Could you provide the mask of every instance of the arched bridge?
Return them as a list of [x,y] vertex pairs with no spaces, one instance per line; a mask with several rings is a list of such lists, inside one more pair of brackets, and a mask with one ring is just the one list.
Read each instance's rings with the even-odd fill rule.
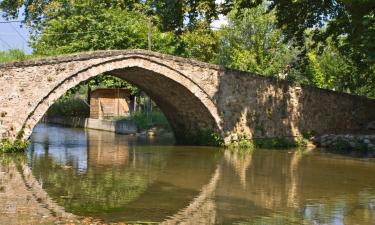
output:
[[98,51],[30,61],[0,64],[0,137],[13,139],[17,137],[28,138],[33,128],[52,104],[69,89],[90,78],[106,73],[119,77],[141,88],[156,102],[169,120],[178,140],[189,141],[202,130],[215,131],[228,141],[240,134],[250,138],[300,136],[303,132],[328,133],[339,133],[360,129],[369,122],[375,120],[375,101],[363,98],[291,83],[273,78],[269,78],[188,59],[142,50],[120,50],[116,51]]

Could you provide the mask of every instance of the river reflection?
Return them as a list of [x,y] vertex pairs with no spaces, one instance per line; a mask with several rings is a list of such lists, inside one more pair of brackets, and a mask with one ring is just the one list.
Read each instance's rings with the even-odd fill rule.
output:
[[77,215],[90,216],[100,219],[104,222],[160,222],[166,224],[289,224],[375,224],[375,162],[319,153],[315,151],[307,153],[296,151],[270,150],[256,150],[251,153],[241,154],[210,147],[189,147],[165,145],[169,140],[151,142],[133,137],[98,131],[67,128],[54,125],[40,124],[34,129],[28,153],[28,163],[36,180],[41,184],[48,195],[67,211]]

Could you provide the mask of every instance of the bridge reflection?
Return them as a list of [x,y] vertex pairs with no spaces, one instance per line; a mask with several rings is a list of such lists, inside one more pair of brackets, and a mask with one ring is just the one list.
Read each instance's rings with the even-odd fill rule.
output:
[[[52,208],[78,215],[99,217],[104,222],[126,221],[161,222],[165,224],[226,224],[239,223],[243,224],[304,223],[329,223],[344,224],[358,221],[363,224],[370,223],[375,220],[375,190],[374,163],[313,153],[277,151],[255,151],[247,154],[202,147],[182,147],[166,146],[156,142],[151,145],[146,141],[140,141],[133,137],[128,137],[100,131],[82,130],[42,125],[34,132],[27,160],[8,157],[9,163],[2,162],[0,177],[2,181],[0,190],[6,190],[5,194],[0,194],[0,207],[7,207],[4,202],[9,202],[15,194],[25,197],[32,195],[35,202],[41,195],[51,206],[56,203]],[[31,206],[32,211],[39,207],[41,203]],[[25,189],[14,189],[14,183],[20,186]],[[34,187],[35,191],[30,194],[29,187]],[[22,178],[25,174],[29,174],[27,179]],[[47,209],[42,206],[41,211]]]

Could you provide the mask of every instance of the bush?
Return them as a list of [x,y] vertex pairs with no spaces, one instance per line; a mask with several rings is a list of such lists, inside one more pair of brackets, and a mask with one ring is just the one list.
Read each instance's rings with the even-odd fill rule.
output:
[[230,148],[235,148],[242,149],[242,150],[246,149],[250,150],[256,148],[266,148],[270,149],[275,148],[289,148],[302,147],[306,147],[308,144],[308,139],[304,138],[305,137],[287,138],[278,137],[274,138],[264,138],[248,139],[245,137],[239,137],[238,141],[233,142],[227,146]]
[[237,141],[235,141],[231,143],[227,146],[229,149],[236,150],[241,150],[241,152],[247,151],[251,151],[254,150],[255,147],[254,142],[252,139],[249,139],[244,136],[239,136]]
[[254,139],[254,145],[259,148],[287,148],[302,147],[306,147],[308,144],[309,140],[303,137],[286,138],[284,137],[277,137],[275,138],[268,138]]
[[0,152],[5,153],[24,152],[27,147],[29,143],[29,141],[27,140],[23,140],[17,139],[13,141],[8,139],[7,139],[0,141]]
[[162,128],[167,130],[171,130],[170,124],[169,123],[167,119],[163,113],[158,111],[155,111],[148,114],[146,113],[135,113],[128,117],[124,117],[114,118],[114,120],[121,121],[134,121],[137,125],[139,129],[144,130],[148,129],[152,127],[157,127]]
[[54,117],[89,117],[90,112],[90,108],[89,107],[81,98],[75,97],[71,97],[69,98],[61,98],[56,101],[48,110],[47,112],[47,116]]
[[206,146],[224,146],[224,141],[222,137],[217,133],[209,129],[203,129],[201,130],[196,131],[198,132],[187,134],[182,140],[181,138],[177,140],[179,144],[195,145]]

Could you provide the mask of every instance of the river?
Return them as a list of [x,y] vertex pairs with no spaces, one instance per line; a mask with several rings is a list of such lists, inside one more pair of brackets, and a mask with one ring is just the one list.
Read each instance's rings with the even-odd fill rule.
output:
[[[263,150],[257,149],[249,153],[242,153],[211,147],[174,146],[171,138],[159,138],[149,139],[100,131],[70,128],[48,124],[40,124],[34,129],[31,139],[31,143],[23,160],[18,160],[19,156],[9,156],[5,161],[3,157],[0,173],[0,208],[0,224],[13,223],[34,223],[39,215],[43,215],[43,208],[36,215],[36,207],[24,206],[23,211],[19,209],[22,203],[13,200],[22,198],[21,182],[26,183],[26,191],[30,189],[29,183],[38,183],[41,189],[31,194],[24,194],[30,198],[36,198],[35,204],[44,204],[49,211],[57,211],[62,210],[73,215],[88,217],[104,223],[125,223],[198,224],[365,224],[375,224],[375,161],[368,159],[358,159],[326,153],[316,150],[311,151],[289,150]],[[29,170],[30,176],[21,175]],[[14,174],[22,170],[20,177]]]

